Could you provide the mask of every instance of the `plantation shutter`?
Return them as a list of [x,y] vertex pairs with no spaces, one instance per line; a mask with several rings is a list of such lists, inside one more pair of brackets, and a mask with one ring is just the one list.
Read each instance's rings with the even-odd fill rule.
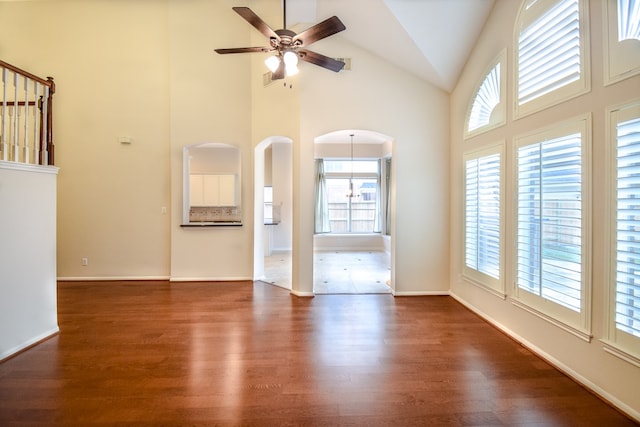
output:
[[617,195],[616,230],[616,301],[615,316],[616,328],[640,338],[640,118],[628,121],[619,123],[617,127]]
[[474,269],[499,280],[500,270],[500,154],[493,154],[479,158],[467,160],[466,165],[466,198],[465,213],[466,217],[465,258],[467,267]]
[[520,32],[518,43],[518,100],[521,105],[580,79],[581,73],[579,11],[579,5],[578,0],[561,0]]
[[517,284],[519,288],[580,313],[581,304],[582,268],[581,264],[582,246],[582,221],[581,134],[577,133],[518,148],[518,174],[517,181],[518,189],[517,268]]
[[498,63],[487,75],[480,86],[473,102],[468,123],[468,131],[472,131],[486,125],[490,124],[491,118],[491,114],[496,106],[500,101],[500,63]]

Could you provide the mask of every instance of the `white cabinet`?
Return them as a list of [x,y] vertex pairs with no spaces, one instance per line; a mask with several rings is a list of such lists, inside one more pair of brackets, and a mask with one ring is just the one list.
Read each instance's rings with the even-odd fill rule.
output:
[[221,175],[199,174],[190,174],[190,206],[236,206],[236,179],[235,175]]

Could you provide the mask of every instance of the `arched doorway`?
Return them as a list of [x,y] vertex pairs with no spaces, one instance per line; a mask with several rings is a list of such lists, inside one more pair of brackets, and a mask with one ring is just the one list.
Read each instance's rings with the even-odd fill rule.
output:
[[273,136],[262,141],[256,146],[254,156],[254,268],[254,280],[259,280],[291,290],[292,211],[292,139],[281,136]]
[[375,131],[346,129],[317,136],[314,141],[314,156],[316,164],[316,185],[313,260],[313,288],[315,294],[393,293],[392,268],[393,241],[391,232],[392,198],[391,172],[393,139]]

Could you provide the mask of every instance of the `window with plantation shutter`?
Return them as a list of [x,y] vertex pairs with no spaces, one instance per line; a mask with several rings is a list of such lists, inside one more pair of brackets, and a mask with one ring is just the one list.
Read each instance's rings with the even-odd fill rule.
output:
[[518,140],[516,155],[517,219],[516,271],[517,298],[548,316],[561,320],[580,330],[586,329],[588,271],[583,264],[586,248],[585,235],[587,231],[584,204],[585,184],[584,159],[587,118]]
[[468,111],[465,132],[465,137],[467,137],[492,129],[505,123],[505,104],[504,63],[507,52],[503,50],[492,64],[489,70],[484,76],[476,91]]
[[607,339],[603,340],[605,350],[640,367],[640,99],[626,106],[610,109],[608,122],[610,143],[612,195],[611,212],[609,292],[610,297],[609,316],[609,325]]
[[501,277],[502,240],[501,203],[501,165],[502,151],[500,146],[477,153],[473,153],[465,156],[465,264],[465,276],[500,293],[504,292]]
[[523,115],[562,101],[588,90],[587,66],[586,33],[581,27],[588,25],[581,19],[582,9],[586,8],[583,0],[539,0],[535,2],[527,2],[519,17],[516,61],[517,75],[517,95],[516,116]]
[[618,30],[618,41],[621,41],[629,39],[635,39],[640,40],[640,0],[617,0]]
[[604,39],[604,80],[607,85],[630,77],[640,73],[640,0],[610,0],[603,3],[605,28],[603,33]]
[[616,294],[615,320],[616,328],[640,338],[640,117],[617,124],[617,180],[616,193],[617,197],[616,212]]

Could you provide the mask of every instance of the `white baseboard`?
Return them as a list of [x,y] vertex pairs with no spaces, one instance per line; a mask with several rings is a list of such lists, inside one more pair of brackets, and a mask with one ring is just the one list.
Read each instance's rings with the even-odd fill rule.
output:
[[534,344],[525,339],[501,323],[496,321],[485,313],[465,301],[454,293],[449,293],[455,300],[516,341],[541,358],[597,395],[636,421],[640,422],[640,412],[621,401],[617,398],[572,369],[564,363],[547,353]]
[[27,349],[32,346],[36,345],[41,342],[59,333],[60,332],[58,327],[52,329],[34,337],[14,347],[7,350],[0,354],[0,362],[22,351]]
[[291,294],[292,294],[299,297],[313,297],[316,295],[312,292],[303,292],[295,290],[291,290]]
[[225,277],[172,277],[168,278],[170,282],[225,282],[248,281],[252,281],[255,280],[251,277],[237,277],[233,276]]
[[392,292],[394,296],[448,296],[450,295],[449,291],[403,291],[399,292],[394,290],[393,292]]
[[58,277],[56,281],[164,281],[169,280],[169,276],[90,276],[86,277]]

